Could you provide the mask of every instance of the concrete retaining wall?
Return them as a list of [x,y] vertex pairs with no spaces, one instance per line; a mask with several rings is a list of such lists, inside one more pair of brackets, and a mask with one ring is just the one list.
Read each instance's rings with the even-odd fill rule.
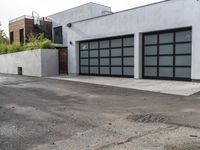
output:
[[49,49],[40,49],[36,50],[28,51],[14,53],[8,54],[0,55],[0,73],[13,74],[18,74],[18,67],[22,67],[23,73],[23,75],[32,76],[36,76],[40,77],[45,76],[51,76],[58,75],[58,52],[55,48],[55,50]]

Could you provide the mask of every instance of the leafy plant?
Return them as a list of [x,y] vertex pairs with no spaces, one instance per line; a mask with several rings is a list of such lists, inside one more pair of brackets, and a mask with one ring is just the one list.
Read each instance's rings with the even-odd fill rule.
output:
[[44,38],[44,35],[43,34],[39,34],[35,36],[34,35],[30,35],[28,39],[28,43],[23,45],[19,43],[9,44],[7,43],[9,42],[0,43],[0,54],[14,53],[17,52],[30,50],[39,49],[50,49],[54,48],[52,44],[51,40]]
[[8,51],[8,45],[4,44],[0,44],[0,54],[6,54]]
[[4,54],[18,52],[25,50],[23,45],[18,44],[20,43],[16,43],[14,44],[0,44],[0,54]]
[[28,40],[27,48],[32,50],[35,49],[40,49],[38,48],[46,49],[50,49],[54,48],[51,41],[50,40],[45,38],[44,36],[45,35],[41,33],[35,36],[33,34],[29,35]]
[[0,29],[0,44],[8,44],[9,40],[8,42],[8,38],[3,30]]

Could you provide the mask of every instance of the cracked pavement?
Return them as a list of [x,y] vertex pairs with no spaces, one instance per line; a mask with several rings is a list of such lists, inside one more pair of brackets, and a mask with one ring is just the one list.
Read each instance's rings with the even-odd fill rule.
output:
[[200,92],[190,96],[179,96],[129,89],[83,83],[30,77],[24,77],[0,74],[0,150],[117,150],[200,150]]

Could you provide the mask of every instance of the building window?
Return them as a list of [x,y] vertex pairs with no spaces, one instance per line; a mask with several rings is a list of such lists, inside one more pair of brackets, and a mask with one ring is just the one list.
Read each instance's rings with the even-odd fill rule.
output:
[[20,43],[23,44],[24,44],[24,29],[20,29],[19,33],[20,31]]
[[54,28],[54,43],[61,44],[63,44],[63,37],[62,30],[62,26]]
[[14,32],[10,32],[10,43],[12,44],[14,41]]

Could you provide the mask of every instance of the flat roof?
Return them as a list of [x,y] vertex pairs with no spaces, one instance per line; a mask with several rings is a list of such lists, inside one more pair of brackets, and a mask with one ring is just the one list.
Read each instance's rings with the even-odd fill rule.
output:
[[9,21],[9,23],[11,23],[24,19],[33,19],[33,17],[28,15],[24,15],[19,17],[18,17]]
[[105,15],[95,17],[86,19],[73,22],[70,23],[74,24],[73,23],[83,22],[89,20],[100,18],[105,17],[116,14],[128,11],[141,8],[150,6],[158,4],[163,3],[170,1],[173,1],[171,0],[162,0],[159,2],[151,3],[149,4],[136,7],[124,10],[120,11]]
[[[25,19],[29,19],[34,20],[34,17],[32,16],[26,15],[22,15],[24,16],[21,16],[17,18],[10,20],[9,23],[10,24],[15,22],[18,21]],[[48,19],[50,18],[43,17],[38,19],[40,20],[44,20],[46,22],[52,22],[52,21]]]
[[75,7],[69,8],[69,9],[58,12],[51,15],[46,16],[48,17],[53,16],[59,14],[59,13],[63,13],[67,11],[68,11],[81,7],[85,5],[92,4],[103,6],[111,9],[111,7],[109,6],[104,5],[92,2],[89,2]]

